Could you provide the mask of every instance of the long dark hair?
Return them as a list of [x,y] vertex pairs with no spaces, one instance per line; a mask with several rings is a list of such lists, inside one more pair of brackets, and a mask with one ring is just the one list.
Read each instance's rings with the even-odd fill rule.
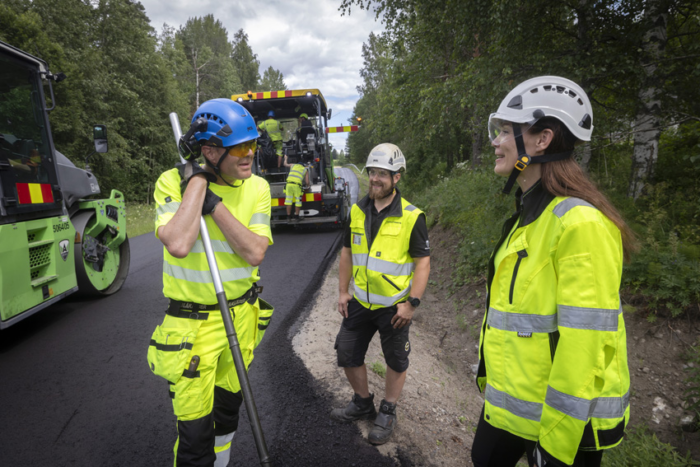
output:
[[[621,233],[625,263],[629,263],[632,254],[639,250],[638,243],[635,234],[629,227],[615,207],[590,179],[573,157],[563,160],[544,163],[541,168],[541,181],[544,188],[553,195],[575,197],[585,200],[597,208],[617,226]],[[553,133],[553,139],[544,154],[554,154],[574,150],[575,146],[580,142],[562,122],[552,117],[546,117],[537,121],[530,129],[530,133],[537,134],[549,128]]]

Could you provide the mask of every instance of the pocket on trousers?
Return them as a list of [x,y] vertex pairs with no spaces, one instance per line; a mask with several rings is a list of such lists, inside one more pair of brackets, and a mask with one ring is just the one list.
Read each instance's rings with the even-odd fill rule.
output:
[[258,308],[257,313],[258,318],[256,334],[256,340],[255,347],[257,347],[264,335],[267,329],[270,324],[272,315],[274,311],[274,307],[264,300],[258,297],[257,308]]
[[164,378],[172,383],[177,383],[188,365],[191,352],[197,333],[197,329],[193,329],[189,327],[182,327],[166,326],[167,320],[161,325],[157,326],[151,337],[147,358],[151,371],[155,374]]
[[173,412],[178,417],[186,417],[191,414],[195,414],[203,411],[207,397],[203,392],[202,381],[199,370],[193,374],[189,373],[182,376],[177,383],[170,386],[173,393]]

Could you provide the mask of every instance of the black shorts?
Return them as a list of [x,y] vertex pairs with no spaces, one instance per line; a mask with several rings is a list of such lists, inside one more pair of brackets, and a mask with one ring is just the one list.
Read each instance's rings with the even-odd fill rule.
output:
[[380,334],[381,344],[387,366],[393,370],[400,373],[406,371],[409,363],[410,345],[408,336],[410,323],[399,329],[393,327],[391,320],[397,311],[396,305],[369,311],[354,298],[348,302],[348,317],[343,319],[340,331],[337,336],[335,345],[339,367],[358,367],[363,365],[366,353],[370,342],[377,330]]

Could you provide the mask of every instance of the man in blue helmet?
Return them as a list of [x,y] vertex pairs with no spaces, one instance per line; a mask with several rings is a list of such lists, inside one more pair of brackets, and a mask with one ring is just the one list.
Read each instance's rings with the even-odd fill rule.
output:
[[[228,466],[232,440],[238,425],[239,409],[243,399],[202,241],[199,235],[200,216],[204,215],[245,364],[249,366],[255,349],[270,322],[272,307],[257,296],[258,269],[272,240],[270,226],[270,190],[266,181],[250,172],[258,135],[254,120],[244,107],[228,99],[213,99],[202,104],[193,117],[190,161],[165,172],[158,179],[154,195],[157,205],[155,233],[164,246],[163,291],[170,301],[163,322],[153,333],[148,352],[148,361],[153,373],[168,380],[169,391],[177,421],[178,438],[174,450],[176,466]],[[193,160],[200,150],[205,162],[204,168]]]
[[275,112],[271,109],[267,115],[268,117],[266,121],[262,121],[258,124],[258,128],[263,131],[266,131],[273,143],[278,157],[278,169],[281,165],[282,161],[282,148],[283,144],[282,131],[279,122],[275,118]]

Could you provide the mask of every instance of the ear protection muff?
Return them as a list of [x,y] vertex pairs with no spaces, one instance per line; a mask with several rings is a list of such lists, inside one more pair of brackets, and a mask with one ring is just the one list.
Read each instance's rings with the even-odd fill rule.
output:
[[194,134],[198,132],[203,132],[207,130],[208,124],[207,120],[203,117],[198,117],[191,125],[187,133],[180,138],[178,145],[178,149],[181,157],[188,161],[197,159],[201,154],[201,144],[195,139]]

